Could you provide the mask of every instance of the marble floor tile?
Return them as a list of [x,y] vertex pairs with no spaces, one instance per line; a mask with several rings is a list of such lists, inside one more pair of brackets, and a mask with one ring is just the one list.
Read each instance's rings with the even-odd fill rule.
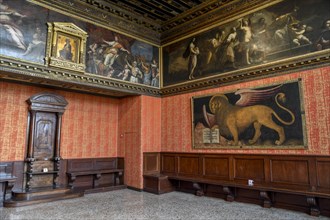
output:
[[290,211],[282,209],[271,208],[269,209],[256,205],[236,202],[227,202],[221,199],[206,197],[198,197],[191,194],[179,192],[173,192],[161,195],[156,195],[144,192],[139,192],[127,189],[100,193],[88,194],[81,198],[51,202],[23,207],[13,208],[0,208],[0,220],[16,220],[27,219],[32,220],[61,219],[76,219],[80,220],[99,219],[115,220],[124,219],[148,219],[157,220],[178,219],[182,220],[231,219],[273,219],[277,219],[298,220],[303,219],[324,220],[329,218],[323,216],[319,217],[312,217],[304,213]]

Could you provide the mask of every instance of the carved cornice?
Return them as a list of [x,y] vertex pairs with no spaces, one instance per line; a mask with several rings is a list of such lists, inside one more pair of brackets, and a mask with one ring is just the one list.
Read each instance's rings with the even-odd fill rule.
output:
[[319,52],[312,53],[302,57],[287,59],[284,63],[283,61],[270,63],[266,65],[239,70],[225,74],[221,74],[203,79],[183,83],[179,85],[170,86],[159,89],[112,79],[100,77],[90,74],[84,74],[62,70],[55,68],[51,68],[36,64],[26,63],[19,61],[0,57],[0,80],[3,79],[58,88],[63,89],[89,93],[114,97],[123,97],[133,95],[144,95],[162,97],[171,96],[191,92],[203,90],[210,88],[263,78],[281,75],[300,70],[304,70],[317,67],[330,66],[330,49]]
[[145,86],[142,86],[123,81],[100,77],[90,74],[84,74],[77,72],[70,72],[65,70],[43,66],[38,64],[26,63],[21,61],[0,57],[0,80],[2,79],[40,85],[48,86],[62,89],[71,90],[90,93],[115,97],[123,97],[133,95],[141,95],[141,94],[153,96],[159,96],[159,89]]
[[330,49],[320,52],[316,52],[302,57],[298,57],[287,59],[284,62],[282,61],[273,62],[263,66],[253,67],[245,69],[239,70],[202,79],[184,83],[177,85],[165,87],[161,89],[160,94],[162,97],[175,95],[190,92],[197,91],[220,86],[243,82],[245,81],[254,80],[267,77],[271,77],[289,73],[300,70],[304,70],[312,68],[326,66],[330,66]]

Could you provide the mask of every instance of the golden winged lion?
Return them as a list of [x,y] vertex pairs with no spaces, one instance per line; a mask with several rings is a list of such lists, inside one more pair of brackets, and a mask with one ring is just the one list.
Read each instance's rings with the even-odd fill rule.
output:
[[[237,101],[235,105],[230,104],[227,97],[223,94],[215,95],[210,99],[209,104],[210,111],[214,114],[214,118],[210,121],[210,114],[204,112],[204,116],[209,119],[207,122],[209,126],[218,125],[220,135],[227,136],[231,136],[233,139],[233,144],[238,146],[239,138],[239,134],[246,130],[252,123],[255,130],[253,138],[249,140],[249,144],[253,144],[256,143],[261,135],[261,127],[264,126],[274,130],[278,133],[279,139],[275,141],[275,145],[281,145],[286,139],[283,127],[275,123],[272,118],[273,116],[284,125],[290,125],[294,123],[295,117],[291,111],[280,104],[279,101],[284,102],[285,100],[285,94],[281,92],[274,94],[280,87],[281,85],[271,89],[261,91],[245,89],[239,90],[234,94],[241,95],[241,99]],[[250,100],[259,101],[263,95],[263,97],[272,95],[275,96],[275,102],[279,107],[289,113],[291,117],[291,121],[287,122],[280,118],[276,112],[271,108],[265,105],[254,105]],[[250,94],[246,96],[242,95],[243,93]],[[250,99],[249,103],[246,102]]]

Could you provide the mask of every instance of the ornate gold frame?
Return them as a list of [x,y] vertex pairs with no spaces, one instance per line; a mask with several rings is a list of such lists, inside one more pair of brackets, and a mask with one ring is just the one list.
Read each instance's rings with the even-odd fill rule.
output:
[[85,72],[85,57],[86,43],[88,35],[85,31],[80,28],[72,23],[56,22],[48,22],[48,33],[46,53],[46,65],[54,67],[62,68],[74,71]]

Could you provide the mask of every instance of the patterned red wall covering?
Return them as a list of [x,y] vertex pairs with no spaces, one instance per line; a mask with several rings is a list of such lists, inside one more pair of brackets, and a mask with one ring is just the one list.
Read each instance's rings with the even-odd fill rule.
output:
[[28,109],[27,99],[33,95],[42,92],[51,92],[59,94],[65,97],[69,104],[63,116],[62,124],[61,143],[61,156],[66,159],[71,158],[106,157],[117,157],[117,137],[118,105],[119,101],[115,99],[58,90],[47,89],[38,87],[4,82],[0,81],[0,104],[2,108],[0,116],[0,161],[16,161],[23,160],[25,156],[26,136]]
[[[161,151],[229,153],[250,153],[291,154],[300,155],[309,154],[330,155],[330,142],[329,138],[330,128],[330,117],[329,113],[330,107],[330,67],[324,67],[295,73],[212,89],[164,98],[159,98],[143,96],[130,97],[122,99],[115,99],[58,90],[49,89],[0,81],[0,104],[2,108],[2,114],[0,114],[0,162],[24,160],[28,106],[25,101],[31,96],[40,92],[53,92],[64,96],[69,103],[66,111],[63,116],[61,150],[62,158],[113,157],[125,157],[125,183],[129,186],[143,188],[142,171],[142,152],[157,152]],[[193,150],[191,146],[191,96],[230,91],[245,87],[254,87],[292,80],[302,78],[307,131],[308,150],[259,149],[239,150],[230,149],[214,150]]]
[[[228,153],[239,153],[282,154],[303,154],[330,155],[330,138],[329,140],[330,128],[330,67],[314,69],[290,74],[247,82],[196,92],[180,95],[168,97],[162,99],[162,117],[161,126],[162,124],[161,139],[162,151],[173,152],[197,152]],[[237,149],[205,150],[193,150],[191,144],[192,144],[191,123],[191,97],[194,96],[214,93],[219,92],[224,92],[234,91],[240,88],[251,87],[257,87],[263,85],[269,85],[293,80],[302,78],[303,92],[303,100],[306,113],[306,121],[307,131],[308,149],[291,150],[277,149],[245,149],[241,150]]]

